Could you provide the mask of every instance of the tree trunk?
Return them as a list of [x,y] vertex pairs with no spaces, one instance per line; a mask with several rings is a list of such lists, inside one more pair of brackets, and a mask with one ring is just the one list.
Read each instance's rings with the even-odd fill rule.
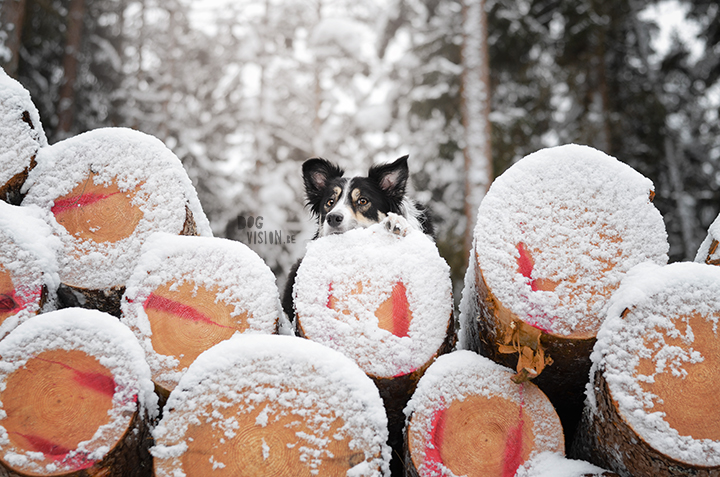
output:
[[463,151],[464,156],[465,198],[464,214],[466,218],[466,230],[464,240],[464,256],[468,256],[472,241],[477,212],[480,204],[491,183],[493,173],[491,151],[491,127],[489,117],[491,106],[489,63],[489,56],[487,40],[487,17],[485,9],[486,0],[463,0],[463,36],[462,59],[463,65],[461,102],[465,144]]
[[386,475],[390,452],[384,442],[387,436],[386,421],[381,401],[372,383],[353,362],[340,354],[316,343],[294,337],[261,335],[239,335],[214,347],[195,360],[170,396],[163,417],[155,431],[154,465],[156,477],[180,475],[198,476],[276,475],[306,477],[314,475],[340,476],[349,475]]
[[[162,397],[167,398],[188,366],[204,351],[238,333],[277,333],[281,314],[278,292],[272,272],[259,256],[242,243],[211,237],[169,236],[146,245],[136,271],[128,282],[128,291],[124,297],[122,307],[122,321],[133,331],[144,348],[156,387]],[[164,258],[158,262],[158,255]]]
[[59,92],[58,105],[58,124],[57,133],[60,139],[70,136],[73,125],[76,106],[76,85],[78,78],[78,68],[83,32],[83,26],[85,11],[85,0],[71,0],[68,11],[67,33],[63,63],[63,82]]
[[533,383],[512,383],[513,372],[469,351],[460,351],[438,358],[421,379],[408,407],[412,412],[408,418],[406,458],[406,476],[411,477],[446,475],[442,472],[449,470],[455,475],[465,475],[469,477],[503,477],[514,476],[519,467],[533,454],[547,451],[561,453],[564,449],[563,430],[559,419],[547,397]]
[[7,74],[13,77],[17,75],[21,45],[23,26],[25,15],[25,0],[4,0],[0,8],[2,29],[7,33],[7,39],[4,46],[10,51],[10,59],[2,66]]

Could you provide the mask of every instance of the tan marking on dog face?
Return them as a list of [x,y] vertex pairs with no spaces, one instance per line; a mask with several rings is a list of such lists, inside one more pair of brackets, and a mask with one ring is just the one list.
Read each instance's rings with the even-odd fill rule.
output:
[[358,213],[362,213],[366,211],[370,208],[371,204],[367,198],[363,197],[360,189],[354,188],[351,194],[352,201],[355,209]]
[[342,189],[336,185],[333,189],[333,193],[331,197],[325,202],[324,207],[325,211],[329,213],[337,203],[339,198],[342,193]]

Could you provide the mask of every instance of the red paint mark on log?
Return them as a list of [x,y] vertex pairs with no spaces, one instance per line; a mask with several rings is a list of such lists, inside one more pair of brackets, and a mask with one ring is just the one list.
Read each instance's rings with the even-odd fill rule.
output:
[[526,278],[530,280],[530,286],[533,291],[538,291],[537,281],[532,279],[532,274],[534,266],[534,262],[531,256],[524,243],[520,242],[517,246],[517,249],[519,253],[518,261],[518,267],[521,274]]
[[181,318],[200,323],[226,328],[233,328],[215,322],[209,317],[190,306],[152,293],[147,299],[143,306],[145,310],[149,309],[153,309],[173,314]]
[[72,450],[38,436],[19,433],[14,433],[24,438],[29,444],[34,451],[43,453],[44,455],[48,456],[54,460],[59,460],[65,457],[65,456]]
[[[510,429],[507,436],[503,458],[503,468],[502,477],[512,477],[516,474],[517,470],[523,462],[523,434],[524,426],[523,411],[524,397],[520,405],[517,425]],[[522,396],[523,386],[520,390]]]
[[14,297],[15,293],[11,295],[6,294],[0,295],[0,313],[9,313],[14,311],[18,306],[18,305],[15,301]]
[[407,299],[406,288],[402,282],[398,282],[393,289],[391,298],[392,302],[392,319],[393,323],[392,328],[392,333],[399,337],[408,337],[409,319],[409,304]]
[[21,311],[31,304],[36,302],[40,299],[43,290],[39,288],[28,294],[26,298],[22,298],[14,289],[11,294],[4,294],[0,295],[0,313],[17,313]]
[[81,385],[112,397],[114,396],[116,384],[112,377],[99,373],[81,371],[61,362],[42,358],[37,358],[37,359],[64,367],[66,369],[73,371],[74,375],[74,380]]
[[105,199],[121,192],[117,191],[110,194],[103,194],[89,193],[78,196],[61,199],[56,200],[51,210],[53,214],[57,216],[59,214],[67,211],[71,209],[89,205]]
[[432,417],[430,433],[431,437],[425,448],[425,465],[431,472],[440,473],[443,462],[440,451],[444,438],[445,426],[446,410],[444,406],[439,409],[435,410]]

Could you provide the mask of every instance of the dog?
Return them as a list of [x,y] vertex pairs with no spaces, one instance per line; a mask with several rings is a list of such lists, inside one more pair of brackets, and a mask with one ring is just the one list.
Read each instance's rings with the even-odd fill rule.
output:
[[[391,233],[404,236],[412,229],[420,230],[434,238],[434,229],[426,208],[416,205],[406,194],[407,184],[409,177],[408,156],[406,155],[391,163],[371,166],[366,177],[360,176],[346,177],[343,169],[323,158],[312,158],[305,161],[302,168],[306,199],[306,205],[317,220],[318,228],[314,239],[334,234],[340,234],[352,229],[368,227],[378,223],[384,223],[386,229]],[[296,273],[301,259],[290,270],[284,291],[282,303],[283,308],[289,319],[294,320],[293,289]]]

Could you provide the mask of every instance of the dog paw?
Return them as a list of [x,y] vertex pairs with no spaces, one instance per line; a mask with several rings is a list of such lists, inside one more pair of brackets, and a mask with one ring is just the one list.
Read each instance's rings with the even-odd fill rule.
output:
[[406,236],[409,232],[411,227],[409,223],[403,216],[390,212],[384,220],[383,220],[385,228],[390,232],[401,237]]

